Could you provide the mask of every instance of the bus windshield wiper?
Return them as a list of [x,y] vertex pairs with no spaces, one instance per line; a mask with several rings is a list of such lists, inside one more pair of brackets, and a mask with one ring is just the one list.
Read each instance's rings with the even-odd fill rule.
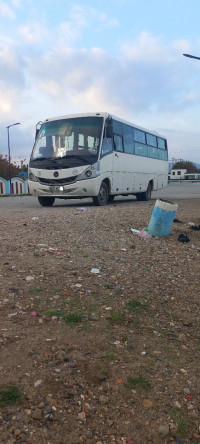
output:
[[33,162],[38,161],[43,160],[41,161],[46,160],[52,160],[46,157],[38,157],[30,160]]
[[77,155],[66,155],[61,158],[58,158],[59,160],[62,159],[66,160],[70,158],[72,158],[84,161],[86,163],[88,163],[88,157],[87,159],[84,157]]

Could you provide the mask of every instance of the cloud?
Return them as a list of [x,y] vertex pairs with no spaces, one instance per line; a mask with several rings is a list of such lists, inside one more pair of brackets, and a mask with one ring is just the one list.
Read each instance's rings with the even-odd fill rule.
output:
[[[119,25],[118,19],[111,17],[104,13],[99,12],[97,9],[92,8],[88,8],[78,5],[74,5],[69,14],[69,20],[61,22],[57,30],[55,30],[58,34],[58,39],[57,43],[61,46],[68,46],[72,45],[76,42],[81,39],[84,31],[92,29],[94,33],[99,32],[106,28],[115,27]],[[95,28],[93,27],[95,22]]]
[[[76,44],[85,33],[89,33],[92,22],[94,33],[107,27],[118,26],[118,21],[92,8],[87,10],[81,6],[74,6],[66,19],[50,30],[40,22],[30,21],[20,26],[19,31],[21,41],[17,45],[7,39],[0,47],[0,112],[3,122],[9,120],[22,122],[21,128],[27,131],[26,145],[32,146],[34,135],[34,127],[36,122],[54,115],[68,114],[74,112],[101,111],[107,111],[139,124],[167,134],[169,128],[175,131],[177,137],[169,133],[170,141],[178,141],[187,121],[190,129],[198,126],[198,112],[192,117],[194,104],[197,110],[200,99],[200,91],[198,71],[192,71],[192,81],[188,82],[189,65],[185,63],[181,53],[189,51],[190,44],[186,39],[166,42],[162,36],[157,37],[146,31],[141,32],[135,39],[122,43],[116,54],[111,54],[99,47],[93,46],[79,48]],[[20,6],[20,1],[13,0],[13,5]]]
[[130,60],[150,61],[151,63],[154,61],[167,60],[169,56],[169,47],[163,43],[161,37],[155,37],[148,32],[143,30],[134,41],[127,43],[122,45],[122,50],[125,57]]
[[80,36],[81,35],[81,31],[79,27],[73,25],[75,24],[68,22],[63,22],[61,23],[60,23],[58,31],[58,40],[57,42],[59,46],[69,46],[73,44]]
[[22,3],[22,0],[11,0],[11,2],[14,8],[18,8],[21,7]]
[[99,16],[99,20],[101,25],[104,27],[108,28],[113,27],[117,27],[119,25],[119,21],[115,18],[114,17],[110,17],[106,14],[104,13],[100,13]]
[[173,46],[174,50],[181,52],[179,53],[184,53],[189,51],[190,49],[190,44],[187,40],[181,39],[179,40],[175,40],[172,44],[172,48]]
[[86,26],[87,22],[86,16],[87,18],[86,8],[83,7],[79,5],[76,5],[72,7],[70,14],[70,20],[79,27],[83,27]]
[[[94,108],[99,102],[101,96],[101,102],[105,109],[112,107],[120,110],[126,108],[126,112],[139,115],[144,113],[169,112],[173,105],[173,112],[181,110],[186,93],[180,87],[180,75],[184,84],[184,75],[181,71],[181,67],[177,62],[176,52],[172,44],[168,45],[164,44],[160,38],[156,39],[145,31],[131,44],[123,45],[118,56],[114,57],[99,48],[81,49],[77,50],[67,47],[52,49],[49,53],[42,56],[37,64],[31,62],[29,68],[32,76],[42,93],[52,96],[53,100],[57,99],[59,103],[65,103],[71,98],[72,102],[76,102],[78,107],[82,108],[81,104],[86,103]],[[188,107],[194,99],[187,90]],[[75,96],[81,99],[75,101]],[[86,98],[84,102],[84,93]],[[185,74],[185,82],[187,77]]]
[[15,19],[15,15],[13,10],[10,8],[8,4],[2,1],[0,1],[0,15],[5,18],[11,19]]
[[25,61],[17,48],[11,47],[5,44],[0,46],[0,86],[8,91],[14,88],[20,89],[24,87],[25,85],[24,68],[25,70]]
[[30,23],[19,27],[19,34],[24,42],[24,43],[29,44],[34,44],[38,43],[43,42],[46,37],[47,37],[48,33],[45,27],[39,23],[37,22],[32,22]]
[[0,113],[4,114],[5,117],[6,113],[8,116],[11,111],[13,106],[14,99],[13,101],[13,99],[12,92],[8,91],[3,90],[5,89],[0,89]]

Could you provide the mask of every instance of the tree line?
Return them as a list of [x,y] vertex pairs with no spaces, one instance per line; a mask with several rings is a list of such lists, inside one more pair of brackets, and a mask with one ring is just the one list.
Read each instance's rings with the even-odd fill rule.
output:
[[[5,178],[3,179],[9,180],[9,163],[7,158],[1,154],[0,155],[0,177]],[[11,177],[15,177],[19,175],[19,173],[27,172],[28,168],[24,165],[21,166],[21,167],[14,165],[11,161],[10,165]]]
[[200,171],[196,166],[195,164],[189,161],[188,161],[181,160],[177,162],[173,165],[173,169],[186,169],[187,171],[187,173],[196,173],[200,172]]

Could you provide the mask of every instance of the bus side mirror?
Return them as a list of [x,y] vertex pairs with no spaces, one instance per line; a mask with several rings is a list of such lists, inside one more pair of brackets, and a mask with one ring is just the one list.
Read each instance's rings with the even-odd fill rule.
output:
[[35,134],[35,140],[36,140],[39,133],[39,129],[37,127]]
[[113,138],[113,124],[112,117],[108,117],[106,120],[106,137],[109,138]]
[[37,138],[42,124],[44,122],[40,121],[36,124],[35,140],[35,142]]

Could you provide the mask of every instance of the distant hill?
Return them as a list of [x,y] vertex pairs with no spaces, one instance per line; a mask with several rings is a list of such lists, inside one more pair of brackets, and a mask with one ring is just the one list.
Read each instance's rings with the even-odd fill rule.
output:
[[200,171],[200,164],[196,163],[193,162],[197,169],[198,168]]

